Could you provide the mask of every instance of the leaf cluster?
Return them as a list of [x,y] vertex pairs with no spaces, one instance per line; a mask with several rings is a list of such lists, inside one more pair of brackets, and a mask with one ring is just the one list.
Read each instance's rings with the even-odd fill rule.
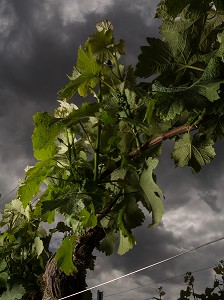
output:
[[39,286],[41,279],[41,275],[44,269],[50,254],[48,250],[50,239],[45,229],[41,225],[38,217],[30,206],[24,208],[20,200],[16,199],[6,204],[4,210],[0,224],[2,228],[6,227],[7,229],[0,233],[0,288],[2,295],[0,299],[24,299],[23,296],[28,298],[32,295],[37,299],[40,297]]

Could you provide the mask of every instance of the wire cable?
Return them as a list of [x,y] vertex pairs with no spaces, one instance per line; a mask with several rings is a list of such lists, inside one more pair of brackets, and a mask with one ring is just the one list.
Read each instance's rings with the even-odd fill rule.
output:
[[214,240],[211,241],[196,247],[178,254],[155,263],[139,269],[121,276],[110,280],[100,284],[94,286],[81,291],[75,293],[68,296],[63,297],[58,300],[62,300],[67,299],[69,298],[85,292],[88,291],[95,289],[99,287],[113,282],[129,276],[142,271],[148,269],[166,262],[172,260],[176,258],[187,254],[204,247],[215,243],[219,241],[224,240],[224,237],[221,237],[221,238]]
[[18,185],[7,194],[2,198],[0,198],[1,202],[2,201],[13,192],[18,188]]
[[[186,273],[185,273],[171,277],[167,278],[157,281],[150,282],[150,283],[146,285],[142,285],[134,288],[122,291],[112,294],[108,295],[104,295],[104,298],[120,294],[124,293],[138,289],[146,287],[152,285],[171,280],[182,277],[186,275]],[[209,267],[208,267],[196,270],[191,272],[192,274],[198,272],[199,272],[213,268],[215,266]]]

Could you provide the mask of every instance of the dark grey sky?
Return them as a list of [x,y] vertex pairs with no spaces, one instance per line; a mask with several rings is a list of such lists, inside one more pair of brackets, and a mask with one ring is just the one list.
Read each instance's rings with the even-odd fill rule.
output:
[[[37,111],[53,111],[56,106],[57,91],[67,82],[66,74],[70,74],[77,57],[77,50],[80,44],[84,43],[87,37],[95,31],[95,24],[105,19],[112,21],[117,39],[121,38],[125,40],[127,54],[124,63],[135,64],[140,50],[140,46],[144,44],[147,36],[159,36],[159,21],[153,18],[157,0],[138,0],[134,1],[124,0],[47,0],[43,1],[33,0],[1,0],[0,5],[0,97],[1,101],[0,112],[0,192],[4,196],[16,186],[19,178],[24,176],[25,167],[34,163],[32,152],[31,136],[33,128],[32,117]],[[204,167],[200,174],[194,175],[187,169],[175,169],[169,155],[173,143],[169,142],[165,145],[161,163],[157,170],[158,181],[166,196],[165,202],[166,212],[161,225],[154,229],[146,229],[147,224],[141,229],[136,230],[138,246],[123,257],[115,255],[105,258],[101,253],[96,263],[96,273],[89,273],[89,284],[94,285],[156,262],[163,259],[222,236],[224,227],[223,190],[224,169],[223,144],[219,144],[217,148],[217,155],[212,165]],[[102,288],[107,295],[124,290],[133,288],[138,285],[145,285],[153,281],[157,281],[184,273],[189,270],[194,270],[213,265],[223,258],[223,241],[207,247],[171,262],[127,278]],[[115,299],[150,299],[151,295],[156,295],[155,289],[157,285],[152,285],[146,288],[116,295]],[[168,294],[166,300],[174,299],[176,290],[183,287],[176,281],[168,281],[163,284]],[[197,274],[200,283],[206,285],[210,277],[211,271]]]

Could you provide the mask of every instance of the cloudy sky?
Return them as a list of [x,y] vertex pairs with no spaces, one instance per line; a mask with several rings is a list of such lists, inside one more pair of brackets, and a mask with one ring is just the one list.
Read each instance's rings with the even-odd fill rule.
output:
[[[0,0],[0,97],[1,101],[0,112],[0,193],[4,196],[17,186],[18,178],[24,177],[24,168],[28,165],[33,165],[31,137],[33,128],[32,117],[37,111],[48,111],[53,112],[57,105],[56,98],[57,91],[67,82],[66,74],[70,74],[77,57],[77,50],[80,44],[84,43],[87,37],[95,31],[95,24],[105,19],[112,21],[115,29],[115,36],[125,40],[127,54],[124,63],[136,64],[140,46],[144,44],[146,36],[152,36],[159,37],[159,21],[153,18],[157,0],[138,0],[134,1],[124,0],[46,0],[42,1],[34,0]],[[211,165],[204,167],[200,174],[192,175],[189,169],[175,169],[169,155],[172,146],[172,142],[167,142],[164,147],[164,153],[157,171],[158,181],[166,196],[165,202],[166,212],[161,225],[154,229],[147,229],[147,221],[142,229],[136,229],[137,246],[129,253],[123,257],[116,255],[110,257],[98,256],[95,273],[89,273],[89,285],[93,286],[177,254],[215,239],[222,237],[224,228],[223,189],[224,170],[223,147],[221,143],[217,146],[215,159]],[[182,288],[183,278],[172,279],[156,284],[149,284],[180,275],[190,270],[193,271],[213,266],[223,257],[223,241],[221,241],[156,267],[126,278],[101,288],[104,292],[104,297],[109,299],[130,300],[138,298],[147,300],[156,295],[156,286],[163,285],[167,293],[166,300],[177,299],[177,291]],[[196,273],[199,288],[207,285],[210,280],[211,284],[213,271],[209,270]],[[2,204],[11,197],[7,197],[0,203]],[[144,285],[148,287],[134,289]],[[115,296],[109,296],[115,293],[119,293]],[[119,292],[133,289],[128,292]]]

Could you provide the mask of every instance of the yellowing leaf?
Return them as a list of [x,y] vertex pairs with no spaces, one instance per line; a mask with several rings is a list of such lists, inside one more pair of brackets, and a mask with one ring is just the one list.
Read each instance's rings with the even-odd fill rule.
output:
[[36,237],[34,241],[34,244],[37,255],[38,256],[42,253],[44,249],[43,242],[40,238],[41,237]]

